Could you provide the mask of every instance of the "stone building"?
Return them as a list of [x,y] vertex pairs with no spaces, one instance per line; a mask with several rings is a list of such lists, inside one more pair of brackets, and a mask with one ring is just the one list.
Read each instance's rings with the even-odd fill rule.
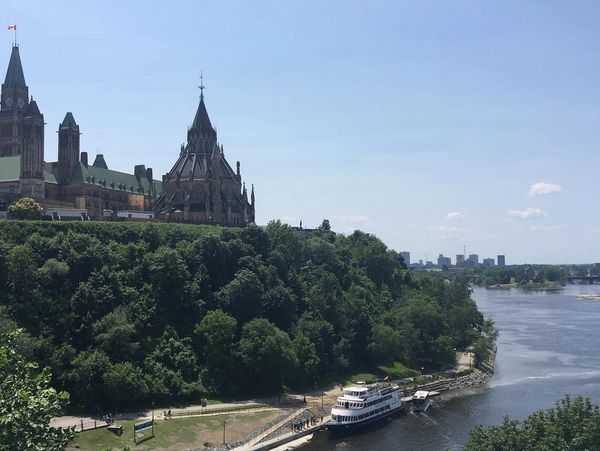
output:
[[[0,98],[0,211],[20,197],[34,197],[45,209],[46,213],[71,210],[81,211],[93,219],[123,217],[123,212],[148,212],[162,220],[207,223],[236,226],[254,222],[254,186],[249,193],[242,181],[239,160],[234,171],[226,160],[223,147],[217,140],[217,134],[210,121],[202,92],[194,121],[187,134],[187,144],[181,146],[179,158],[169,173],[163,176],[163,181],[153,180],[153,170],[142,165],[136,165],[132,174],[110,170],[102,154],[96,155],[94,162],[89,165],[87,152],[80,151],[80,129],[72,113],[68,111],[58,127],[58,162],[44,162],[44,117],[35,101],[29,95],[20,58],[19,47],[14,45],[12,51]],[[130,217],[140,216],[132,213]]]
[[170,171],[162,178],[162,193],[156,202],[155,215],[168,220],[178,220],[226,225],[244,225],[255,221],[255,202],[254,189],[252,185],[250,197],[241,177],[239,160],[234,171],[226,160],[223,146],[218,143],[216,130],[212,125],[205,105],[203,93],[201,92],[200,101],[192,125],[187,132],[187,144],[181,146],[179,157]]
[[72,113],[68,111],[58,129],[58,162],[44,162],[44,117],[35,101],[29,95],[20,58],[19,47],[14,45],[12,51],[5,79],[2,85],[0,103],[0,209],[6,209],[7,205],[21,197],[34,197],[47,212],[77,210],[94,219],[105,217],[115,217],[119,211],[151,211],[158,196],[161,192],[161,182],[153,179],[152,169],[146,169],[144,165],[135,165],[133,175],[109,169],[102,155],[97,155],[92,165],[88,164],[88,153],[80,151],[80,129]]

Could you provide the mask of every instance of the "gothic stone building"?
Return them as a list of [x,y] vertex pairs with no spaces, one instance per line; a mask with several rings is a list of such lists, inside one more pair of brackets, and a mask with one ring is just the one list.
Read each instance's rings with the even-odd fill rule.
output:
[[85,211],[89,217],[99,219],[109,213],[114,216],[119,211],[148,211],[153,209],[156,198],[161,192],[161,182],[152,179],[152,169],[140,165],[135,166],[133,175],[109,169],[102,155],[97,155],[93,164],[89,164],[87,152],[80,152],[80,129],[71,112],[67,113],[58,128],[58,162],[44,162],[44,117],[35,101],[31,98],[25,80],[18,47],[14,45],[4,83],[1,90],[0,107],[0,209],[21,197],[34,197],[48,212],[54,210],[66,211],[70,209]]
[[232,169],[225,157],[223,146],[218,143],[216,131],[212,125],[206,109],[203,94],[201,94],[198,108],[192,124],[187,133],[187,144],[181,146],[180,155],[173,167],[162,179],[162,193],[157,200],[155,210],[156,216],[164,219],[230,225],[244,225],[255,221],[255,199],[253,185],[249,202],[247,188],[242,184],[239,160],[236,165],[236,172]]
[[188,130],[187,145],[182,146],[179,158],[169,173],[163,176],[163,181],[153,180],[153,170],[137,164],[132,175],[109,169],[103,155],[97,155],[93,163],[89,165],[87,152],[80,152],[80,128],[69,111],[58,128],[58,162],[44,162],[44,118],[35,101],[31,98],[25,80],[18,47],[13,46],[5,81],[2,87],[0,103],[0,210],[21,197],[34,197],[47,211],[71,209],[85,211],[93,220],[108,216],[120,216],[124,212],[146,211],[164,220],[210,223],[235,226],[254,222],[254,193],[253,186],[249,203],[246,187],[242,185],[239,161],[235,172],[225,159],[223,148],[217,141],[217,134],[210,121],[202,95],[192,127]]

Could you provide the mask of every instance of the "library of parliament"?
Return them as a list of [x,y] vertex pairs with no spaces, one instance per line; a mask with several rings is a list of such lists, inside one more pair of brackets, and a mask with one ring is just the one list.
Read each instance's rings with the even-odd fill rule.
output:
[[9,204],[22,197],[32,197],[42,205],[47,215],[59,217],[58,212],[65,216],[74,211],[80,217],[93,219],[136,218],[151,218],[155,220],[214,224],[240,226],[254,222],[255,199],[253,186],[250,195],[241,178],[239,160],[234,171],[225,158],[223,146],[217,141],[217,133],[211,123],[202,93],[192,126],[187,130],[187,143],[182,146],[173,168],[159,180],[154,179],[152,169],[142,164],[135,165],[132,174],[111,170],[102,154],[96,155],[93,162],[88,161],[88,153],[80,150],[80,128],[71,112],[67,112],[58,127],[58,162],[44,161],[44,117],[36,101],[30,95],[26,84],[18,46],[14,44],[1,92],[0,105],[0,209],[5,210]]

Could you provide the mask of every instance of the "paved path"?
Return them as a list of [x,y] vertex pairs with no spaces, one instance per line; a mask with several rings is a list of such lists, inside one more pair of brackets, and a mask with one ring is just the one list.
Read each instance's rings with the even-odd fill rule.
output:
[[[250,403],[225,403],[221,404],[216,404],[205,407],[200,405],[177,409],[171,409],[172,418],[178,418],[200,416],[226,415],[278,410],[277,408],[258,404],[254,408],[249,408]],[[77,431],[91,429],[108,426],[106,422],[100,419],[92,417],[63,416],[53,418],[50,423],[50,427],[63,428],[70,428],[75,426]],[[119,420],[143,420],[152,418],[152,411],[120,413],[114,418],[115,423]],[[154,409],[154,417],[156,420],[165,418],[164,412],[169,409]]]
[[466,351],[461,354],[461,355],[459,359],[457,367],[458,371],[461,371],[466,369],[473,368],[474,364],[474,357],[473,353]]

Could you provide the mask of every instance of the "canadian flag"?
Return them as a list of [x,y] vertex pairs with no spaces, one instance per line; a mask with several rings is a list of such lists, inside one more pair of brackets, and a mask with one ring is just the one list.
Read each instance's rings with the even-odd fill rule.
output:
[[14,25],[8,25],[8,30],[16,30],[17,28],[16,24]]

